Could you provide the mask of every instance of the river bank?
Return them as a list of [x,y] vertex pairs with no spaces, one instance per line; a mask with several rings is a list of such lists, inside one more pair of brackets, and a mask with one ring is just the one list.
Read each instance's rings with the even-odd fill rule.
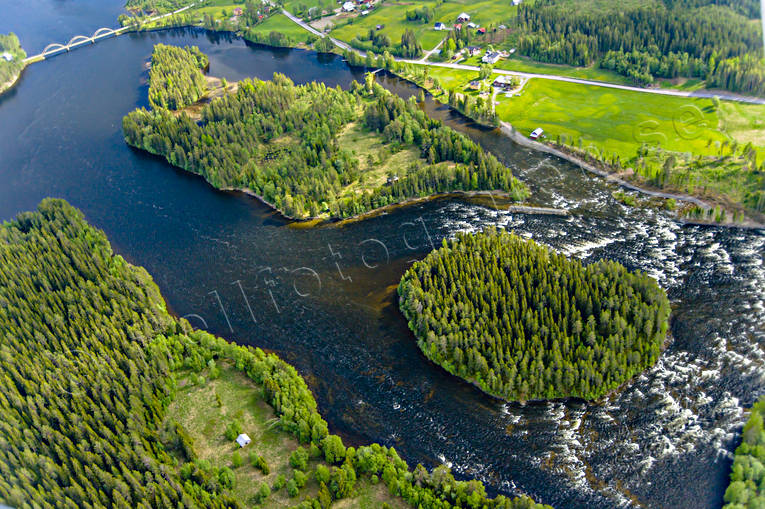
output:
[[8,81],[4,83],[0,84],[0,96],[1,96],[8,91],[14,87],[18,82],[20,78],[22,73],[20,72],[15,75]]

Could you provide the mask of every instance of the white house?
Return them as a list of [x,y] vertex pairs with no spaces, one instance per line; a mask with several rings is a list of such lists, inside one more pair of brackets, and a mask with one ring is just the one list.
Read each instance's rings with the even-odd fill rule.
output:
[[535,140],[542,136],[544,132],[542,128],[537,128],[530,134],[530,138]]
[[468,28],[478,28],[479,25],[476,24],[472,22],[471,22],[467,24]]
[[457,21],[461,23],[470,21],[470,15],[464,12],[458,16]]
[[512,0],[512,4],[515,6],[517,6],[521,4],[521,0]]
[[13,55],[8,52],[5,52],[0,55],[0,58],[2,58],[8,62],[11,62],[13,59]]
[[347,12],[351,12],[355,10],[355,6],[353,2],[349,1],[346,1],[343,5],[342,7],[343,11]]
[[448,28],[444,23],[440,22],[436,22],[434,26],[434,30],[440,31],[443,30],[447,30]]
[[242,434],[238,435],[236,439],[237,444],[242,448],[249,444],[251,441],[250,437],[246,434],[242,433]]
[[484,63],[493,64],[497,62],[500,58],[501,56],[499,52],[493,51],[492,52],[488,51],[487,52],[482,58],[482,62]]

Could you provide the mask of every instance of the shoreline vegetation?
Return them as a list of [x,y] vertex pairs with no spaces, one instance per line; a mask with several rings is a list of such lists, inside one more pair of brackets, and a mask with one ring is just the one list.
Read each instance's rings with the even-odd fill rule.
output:
[[725,492],[723,509],[742,509],[754,507],[763,507],[765,503],[765,452],[765,396],[761,396],[749,411],[749,416],[742,430],[741,444],[736,448],[730,476],[730,484]]
[[[0,267],[0,299],[8,305],[0,318],[0,336],[5,338],[0,373],[9,382],[0,388],[0,407],[13,425],[0,428],[0,441],[7,445],[0,454],[4,477],[0,483],[0,502],[19,507],[26,503],[102,507],[187,507],[236,509],[256,505],[263,508],[324,509],[340,507],[449,509],[481,507],[491,509],[552,509],[525,496],[489,498],[481,481],[456,481],[445,464],[428,472],[421,464],[412,469],[394,449],[376,444],[346,447],[339,435],[331,435],[307,384],[294,367],[260,348],[240,346],[190,326],[188,322],[171,315],[151,275],[114,254],[105,234],[88,224],[81,213],[62,200],[45,199],[35,212],[24,213],[0,226],[0,254],[9,262]],[[234,441],[246,433],[252,442],[241,448]],[[46,405],[34,403],[43,397]]]
[[[477,89],[468,89],[467,82],[486,82],[483,67],[493,80],[492,65],[482,66],[480,74],[465,70],[428,67],[396,61],[391,52],[398,54],[390,41],[385,47],[377,46],[377,35],[367,35],[349,51],[342,52],[350,65],[386,69],[428,91],[438,101],[449,105],[480,124],[491,126],[511,124],[520,132],[531,132],[536,126],[528,123],[534,117],[550,132],[538,141],[566,154],[564,158],[596,174],[604,173],[625,187],[652,195],[663,194],[687,204],[679,207],[668,206],[679,220],[686,223],[755,228],[765,227],[765,142],[760,142],[756,133],[759,116],[765,115],[765,108],[752,105],[741,106],[745,113],[726,115],[725,125],[749,122],[752,126],[730,133],[715,126],[702,134],[707,146],[685,142],[682,135],[673,143],[666,144],[666,136],[675,136],[676,119],[663,120],[659,131],[640,141],[628,133],[628,138],[612,141],[592,138],[592,134],[614,132],[608,124],[597,128],[601,114],[595,112],[586,118],[577,118],[582,106],[572,106],[573,119],[565,124],[549,123],[557,114],[523,106],[525,120],[519,121],[515,106],[520,96],[535,94],[538,86],[528,84],[545,78],[521,79],[520,86],[510,91],[506,88],[498,93],[485,84]],[[207,0],[202,6],[160,22],[163,26],[186,25],[200,26],[213,30],[231,30],[251,41],[271,46],[307,48],[322,52],[342,53],[327,37],[319,37],[293,22],[267,4],[247,4],[235,15],[229,0]],[[354,13],[335,14],[327,5],[301,5],[288,2],[282,5],[332,37],[348,33],[357,33],[384,13],[401,10],[384,3],[372,3],[368,17]],[[473,30],[449,31],[440,46],[457,57],[473,44],[501,49],[514,39],[490,22],[484,36]],[[405,25],[411,26],[417,36],[428,42],[422,53],[437,42],[432,29],[421,26],[442,11],[427,7],[407,13],[402,27],[395,23],[394,34]],[[699,103],[705,117],[711,116],[698,98],[654,97],[659,112],[694,107]],[[519,64],[521,71],[554,72],[561,63],[538,64]],[[715,110],[731,110],[740,106],[716,99],[707,100]],[[597,80],[616,70],[573,74]],[[608,91],[620,101],[633,102],[626,91]],[[619,61],[624,57],[612,52],[607,58],[629,70],[631,65]],[[684,89],[700,80],[694,78],[687,84],[678,77],[670,79]],[[539,48],[545,41],[527,39],[525,49]],[[630,129],[650,131],[639,118]],[[498,69],[514,68],[509,59],[495,64]],[[727,60],[719,66],[729,73],[736,66]],[[254,25],[250,11],[266,13]],[[446,60],[440,53],[431,53],[426,58],[436,61]],[[566,83],[579,94],[588,86]],[[464,61],[481,66],[480,57],[473,56]],[[710,124],[710,118],[695,119],[701,125]],[[461,8],[458,1],[444,12]],[[592,13],[584,6],[583,20]],[[545,17],[557,11],[545,8]],[[526,9],[524,16],[538,15]],[[536,100],[543,104],[546,97],[540,96]],[[594,130],[582,127],[593,123]],[[652,72],[663,73],[657,66]],[[539,145],[525,144],[538,150]]]
[[568,398],[596,400],[618,389],[655,363],[667,340],[670,306],[666,294],[653,279],[641,272],[631,273],[618,263],[601,261],[585,265],[537,244],[500,230],[488,229],[478,234],[461,234],[413,265],[403,276],[398,289],[400,308],[424,355],[450,373],[472,383],[488,394],[509,402],[522,402]]
[[[161,107],[135,110],[123,119],[123,131],[128,144],[166,158],[173,165],[203,176],[213,186],[220,189],[247,189],[288,218],[304,220],[352,218],[392,204],[455,191],[503,191],[514,201],[521,201],[528,196],[528,189],[514,177],[511,171],[470,139],[426,115],[411,101],[405,101],[374,82],[374,74],[368,74],[364,85],[355,82],[349,91],[330,88],[318,83],[296,86],[283,75],[275,74],[272,81],[246,80],[239,82],[235,91],[203,104],[189,115],[184,111],[173,113]],[[200,73],[197,58],[191,50],[179,49],[188,61],[183,67],[191,76]],[[149,83],[155,95],[167,82]],[[193,78],[176,76],[175,82],[191,82]],[[152,58],[161,59],[164,49],[160,47]]]
[[24,61],[26,57],[26,53],[22,48],[17,37],[14,33],[0,34],[0,96],[15,86],[27,64]]

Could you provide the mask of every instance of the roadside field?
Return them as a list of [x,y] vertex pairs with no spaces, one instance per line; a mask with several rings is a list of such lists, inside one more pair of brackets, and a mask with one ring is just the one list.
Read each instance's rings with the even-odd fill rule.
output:
[[674,97],[541,79],[531,79],[518,96],[509,98],[498,96],[497,112],[502,120],[508,121],[526,135],[540,126],[553,141],[559,135],[566,135],[577,143],[581,139],[584,147],[593,144],[608,155],[616,154],[624,161],[635,156],[637,148],[643,143],[660,144],[662,148],[674,151],[710,155],[716,153],[715,140],[721,143],[729,139],[717,129],[719,120],[711,99]]
[[[467,0],[449,0],[437,6],[436,1],[410,2],[386,2],[366,15],[353,18],[353,23],[337,27],[332,33],[333,37],[347,42],[357,35],[363,35],[378,25],[385,25],[381,32],[387,34],[395,45],[399,42],[406,28],[413,30],[425,51],[434,48],[446,35],[446,31],[437,31],[433,29],[434,24],[439,21],[451,27],[459,14],[465,12],[471,16],[471,21],[482,26],[496,25],[508,21],[515,15],[517,7],[513,6],[511,0],[481,0],[474,2]],[[405,12],[425,6],[434,9],[435,15],[431,22],[407,21]]]

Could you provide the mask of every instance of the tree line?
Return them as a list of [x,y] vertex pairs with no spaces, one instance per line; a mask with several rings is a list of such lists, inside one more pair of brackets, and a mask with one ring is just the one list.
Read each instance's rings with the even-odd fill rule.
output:
[[668,0],[663,4],[627,8],[619,12],[577,8],[559,0],[542,0],[531,5],[524,3],[519,7],[516,23],[519,30],[518,47],[521,53],[539,61],[580,66],[587,66],[595,63],[630,77],[637,83],[645,85],[658,78],[695,77],[710,79],[714,86],[722,86],[735,91],[757,93],[763,91],[762,36],[761,24],[752,22],[756,18],[754,1]]
[[[276,73],[272,81],[246,80],[241,82],[237,92],[211,102],[202,108],[202,120],[199,124],[185,114],[175,115],[162,109],[133,111],[123,119],[123,132],[129,144],[164,157],[172,164],[201,175],[216,188],[248,188],[288,216],[302,218],[319,216],[348,217],[410,198],[457,190],[503,190],[519,201],[527,195],[527,190],[502,163],[470,139],[426,115],[413,102],[404,100],[385,90],[369,74],[365,85],[353,84],[351,92],[317,83],[296,86],[285,76]],[[360,179],[359,160],[338,142],[338,136],[348,124],[360,120],[368,130],[380,133],[386,143],[398,147],[416,147],[422,156],[389,185],[371,186],[362,193],[346,193],[345,188]]]
[[[0,374],[5,382],[0,385],[0,503],[15,506],[123,508],[173,507],[240,508],[246,503],[231,496],[232,473],[228,467],[218,470],[195,458],[193,439],[181,427],[167,421],[167,408],[178,390],[173,373],[214,369],[216,360],[230,362],[260,386],[262,396],[278,415],[277,425],[326,461],[310,474],[319,483],[319,492],[294,506],[299,508],[326,509],[335,501],[353,495],[357,478],[384,483],[392,495],[401,497],[414,507],[433,508],[545,509],[528,498],[489,497],[479,481],[456,481],[445,466],[429,472],[419,465],[412,471],[393,449],[378,445],[346,448],[339,436],[330,434],[308,387],[296,370],[277,356],[252,347],[240,347],[202,331],[194,331],[186,321],[171,317],[154,282],[146,271],[114,255],[105,235],[86,223],[81,213],[61,200],[46,199],[35,212],[25,213],[0,226]],[[306,483],[305,472],[289,481]],[[293,461],[299,471],[301,459],[297,454]],[[265,490],[257,495],[263,500],[269,496]]]
[[612,390],[657,361],[666,336],[670,309],[667,296],[654,280],[641,272],[632,273],[616,262],[599,261],[586,266],[544,247],[503,231],[489,229],[480,234],[459,234],[410,268],[399,284],[400,306],[424,355],[450,372],[476,384],[487,393],[509,400],[549,399],[574,396],[594,400]]
[[153,49],[149,79],[149,101],[153,108],[164,108],[172,110],[177,110],[197,102],[206,92],[208,88],[206,79],[203,73],[209,66],[209,61],[206,55],[200,51],[198,47],[181,47],[158,44]]
[[739,509],[765,507],[765,396],[761,396],[751,409],[749,417],[742,431],[742,442],[736,449],[730,477],[731,482],[726,491],[724,497],[725,504],[724,509]]

